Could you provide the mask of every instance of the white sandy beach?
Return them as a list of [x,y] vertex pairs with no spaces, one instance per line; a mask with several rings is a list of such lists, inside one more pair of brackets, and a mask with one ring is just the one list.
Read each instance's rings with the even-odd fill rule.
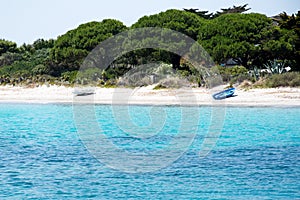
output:
[[0,103],[73,103],[86,103],[109,104],[129,104],[152,105],[197,105],[218,106],[222,105],[235,106],[264,106],[287,107],[300,107],[300,88],[283,88],[261,89],[253,89],[249,90],[237,89],[235,93],[236,96],[222,100],[215,100],[212,98],[212,94],[219,89],[209,90],[204,88],[190,89],[169,89],[153,90],[153,86],[143,87],[134,89],[122,88],[97,88],[93,90],[85,88],[86,89],[79,89],[79,92],[91,92],[95,94],[84,96],[78,96],[73,93],[78,93],[78,89],[60,86],[41,86],[32,88],[5,86],[0,86]]

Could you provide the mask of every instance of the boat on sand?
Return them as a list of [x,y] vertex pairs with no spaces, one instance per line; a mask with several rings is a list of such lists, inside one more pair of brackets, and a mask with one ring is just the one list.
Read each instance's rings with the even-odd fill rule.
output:
[[236,88],[230,88],[225,90],[224,90],[220,92],[216,93],[212,95],[214,99],[219,100],[224,99],[230,97],[232,97],[234,95],[235,89]]

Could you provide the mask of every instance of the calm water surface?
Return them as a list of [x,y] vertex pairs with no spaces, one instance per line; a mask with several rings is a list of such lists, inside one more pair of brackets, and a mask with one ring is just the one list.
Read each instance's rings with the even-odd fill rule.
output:
[[[198,154],[210,123],[211,107],[200,108],[201,115],[198,127],[197,135],[189,149],[181,158],[167,167],[151,173],[139,173],[133,174],[121,172],[107,167],[90,155],[77,134],[73,116],[73,110],[71,105],[7,104],[0,104],[0,198],[22,199],[26,198],[47,199],[79,199],[83,198],[106,199],[118,198],[131,199],[300,199],[300,193],[300,130],[300,108],[226,108],[226,114],[221,136],[212,152],[205,159],[200,159]],[[95,107],[98,121],[105,133],[113,138],[115,144],[134,149],[139,143],[132,142],[129,137],[118,137],[117,127],[111,114],[110,106],[100,106]],[[180,107],[162,107],[168,115],[163,133],[177,132],[178,124],[174,122],[180,118]],[[145,126],[151,122],[148,114],[152,107],[140,106],[132,106],[132,119],[138,126]],[[162,141],[155,141],[154,145],[144,147],[150,151],[154,148],[162,148]]]

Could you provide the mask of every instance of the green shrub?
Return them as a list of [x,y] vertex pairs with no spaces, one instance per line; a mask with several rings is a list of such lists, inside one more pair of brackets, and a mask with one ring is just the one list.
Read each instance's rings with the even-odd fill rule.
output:
[[50,70],[48,67],[42,64],[40,64],[36,66],[32,69],[32,72],[34,75],[38,75],[49,74]]
[[67,81],[72,84],[75,82],[78,71],[67,71],[63,73],[62,74],[61,76],[64,81]]
[[248,70],[244,67],[242,66],[226,67],[220,66],[216,66],[218,67],[213,67],[211,71],[215,73],[219,73],[221,76],[224,82],[229,82],[233,83],[237,82],[241,82],[245,80],[250,78],[248,74]]
[[265,80],[265,86],[268,87],[299,87],[300,85],[300,72],[286,72],[288,73],[280,74],[275,74],[269,77]]

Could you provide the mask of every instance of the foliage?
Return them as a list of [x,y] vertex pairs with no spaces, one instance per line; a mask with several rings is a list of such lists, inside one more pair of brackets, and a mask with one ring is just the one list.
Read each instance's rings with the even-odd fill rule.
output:
[[216,71],[215,72],[220,74],[224,82],[233,82],[231,83],[237,82],[241,82],[246,79],[249,79],[248,71],[245,67],[241,66],[227,67],[220,66],[216,66],[212,68],[212,71]]
[[288,73],[280,74],[275,74],[267,78],[264,83],[266,87],[300,87],[300,73],[298,72],[286,72]]
[[54,46],[54,41],[53,39],[47,40],[41,39],[37,39],[37,40],[33,42],[32,46],[35,50],[46,49],[53,48]]
[[293,52],[293,37],[291,37],[291,32],[282,31],[272,24],[271,19],[261,14],[252,13],[250,14],[227,14],[208,21],[205,25],[201,27],[198,40],[218,64],[224,63],[228,59],[232,58],[239,64],[249,69],[251,65],[259,65],[260,63],[264,63],[268,60],[281,57],[282,55],[287,56]]
[[[48,58],[49,54],[49,49],[40,49],[38,50],[37,50],[32,53],[26,52],[22,52],[15,56],[19,59],[15,59],[12,64],[8,65],[6,65],[0,68],[0,74],[15,74],[20,71],[25,71],[30,74],[34,73],[35,74],[38,70],[38,68],[34,69],[37,71],[33,72],[32,69],[39,65],[40,68],[42,64],[43,66],[45,62]],[[46,67],[44,73],[42,74],[49,73],[49,70],[46,70]]]
[[280,28],[283,29],[290,31],[294,41],[293,46],[294,44],[294,51],[291,55],[295,61],[295,64],[291,66],[295,70],[300,71],[300,11],[299,11],[295,14],[290,15],[292,16],[287,15],[286,12],[284,12],[275,17],[274,20],[278,23]]
[[234,77],[239,75],[242,74],[247,74],[248,70],[244,67],[242,66],[226,67],[218,66],[218,69],[221,75],[224,74],[229,74],[229,75]]
[[[151,27],[155,27],[166,28],[182,33],[190,37],[195,40],[197,40],[200,27],[205,23],[203,19],[197,15],[189,12],[171,9],[161,13],[140,18],[135,24],[133,24],[131,28]],[[137,51],[135,52],[148,60],[158,60],[163,61],[167,63],[171,63],[174,69],[179,68],[180,64],[180,56],[169,52],[163,51],[159,51],[151,49],[147,49],[149,50]],[[176,48],[180,49],[184,49],[186,44],[180,43],[176,43],[177,47]],[[145,33],[148,34],[150,33]],[[160,41],[155,41],[158,42]]]
[[39,75],[37,74],[41,75],[45,74],[49,74],[49,70],[50,71],[48,67],[42,64],[39,64],[33,68],[32,71],[32,73],[35,75]]
[[7,65],[11,65],[14,61],[22,59],[21,58],[21,57],[18,53],[17,43],[1,39],[0,40],[0,67],[3,66]]
[[22,55],[18,53],[7,52],[3,53],[0,57],[0,67],[3,66],[7,66],[13,64],[14,62],[22,59]]
[[174,76],[176,77],[170,77],[160,80],[159,84],[154,87],[153,89],[157,89],[172,88],[179,88],[191,86],[191,83],[186,80],[188,79],[184,79]]
[[213,18],[217,17],[221,15],[232,13],[243,13],[251,9],[252,8],[245,8],[249,5],[247,4],[246,4],[242,6],[233,6],[233,8],[230,7],[230,8],[221,9],[221,11],[217,11],[217,13],[213,15]]
[[82,80],[85,79],[90,82],[96,82],[101,79],[102,75],[102,70],[98,68],[89,68],[83,71],[78,71],[76,79],[78,80]]
[[[271,29],[270,29],[265,32],[264,41],[261,45],[260,55],[257,55],[261,58],[260,59],[256,59],[262,63],[267,63],[269,59],[270,60],[278,59],[281,60],[294,60],[295,58],[294,53],[295,55],[295,43],[297,38],[293,31],[284,29],[279,29],[281,28],[272,26]],[[257,62],[256,65],[259,65],[259,62]]]
[[9,41],[2,39],[0,39],[0,55],[4,54],[2,53],[11,52],[17,52],[17,44],[14,42]]
[[196,14],[197,15],[200,17],[204,18],[205,19],[209,19],[213,18],[214,14],[213,16],[213,13],[209,13],[209,11],[200,11],[199,9],[195,9],[192,8],[188,9],[183,9],[184,11]]
[[69,83],[74,84],[77,76],[78,71],[65,71],[67,72],[63,72],[61,76],[64,81],[68,81]]
[[[295,71],[300,71],[300,11],[290,16],[284,12],[272,18],[257,13],[241,14],[249,10],[246,5],[223,9],[215,14],[194,9],[177,10],[173,9],[153,15],[141,17],[136,23],[132,25],[131,29],[143,27],[159,27],[171,29],[182,33],[198,41],[210,55],[213,59],[216,65],[223,64],[229,59],[236,61],[241,66],[231,67],[215,67],[216,73],[220,72],[224,82],[240,82],[245,79],[252,79],[247,71],[253,69],[252,75],[259,81],[259,68],[266,67],[273,73],[282,73],[284,67],[288,64]],[[43,82],[48,81],[59,83],[65,81],[72,84],[76,82],[86,83],[93,81],[109,87],[116,84],[117,80],[139,65],[153,63],[158,63],[162,65],[156,71],[148,72],[160,76],[165,73],[173,73],[176,77],[171,84],[165,81],[166,85],[178,84],[176,78],[180,77],[199,85],[204,85],[204,75],[178,55],[159,49],[141,49],[124,54],[104,70],[95,68],[77,72],[85,57],[100,43],[110,37],[128,29],[121,21],[111,19],[107,19],[100,22],[91,22],[81,25],[77,28],[69,31],[55,40],[38,39],[31,44],[23,44],[19,48],[15,42],[0,39],[0,80],[5,83],[24,83],[26,78],[30,82],[39,81]],[[288,72],[287,74],[268,76],[266,84],[273,87],[279,84],[293,86],[298,85],[299,76]],[[185,49],[186,45],[182,42],[170,45],[175,49]],[[156,42],[161,43],[163,38],[156,37],[143,42],[148,43]],[[201,58],[208,55],[194,55]],[[136,44],[142,41],[129,41]],[[191,49],[194,53],[199,51]],[[203,65],[207,64],[206,59]],[[94,66],[101,68],[102,66]]]
[[168,28],[182,33],[187,35],[195,40],[197,39],[197,37],[200,26],[204,24],[204,23],[203,19],[202,19],[195,14],[183,11],[172,9],[161,13],[148,16],[145,16],[141,18],[134,24],[133,24],[131,28],[151,27],[155,27]]
[[111,19],[107,19],[100,22],[95,22],[95,21],[80,25],[78,28],[69,31],[63,35],[58,37],[54,44],[54,47],[52,48],[50,58],[52,62],[49,65],[57,71],[63,72],[68,71],[78,70],[80,65],[89,52],[95,48],[99,44],[106,39],[127,29],[125,25],[121,22],[116,20]]
[[221,15],[232,13],[242,13],[247,11],[251,9],[252,8],[245,8],[249,5],[247,4],[246,4],[242,6],[233,6],[233,8],[229,7],[230,8],[222,8],[221,11],[217,11],[214,15],[213,13],[209,13],[209,11],[199,11],[199,9],[192,9],[194,8],[188,9],[184,9],[184,11],[185,11],[196,14],[201,17],[205,19],[212,19],[220,16]]
[[250,74],[254,79],[254,81],[260,80],[259,79],[261,75],[260,71],[257,66],[253,66],[253,70],[249,72],[252,74]]
[[281,74],[285,72],[285,67],[286,63],[283,61],[281,61],[281,62],[275,59],[276,60],[270,61],[268,61],[265,65],[264,63],[264,67],[268,69],[272,74]]

